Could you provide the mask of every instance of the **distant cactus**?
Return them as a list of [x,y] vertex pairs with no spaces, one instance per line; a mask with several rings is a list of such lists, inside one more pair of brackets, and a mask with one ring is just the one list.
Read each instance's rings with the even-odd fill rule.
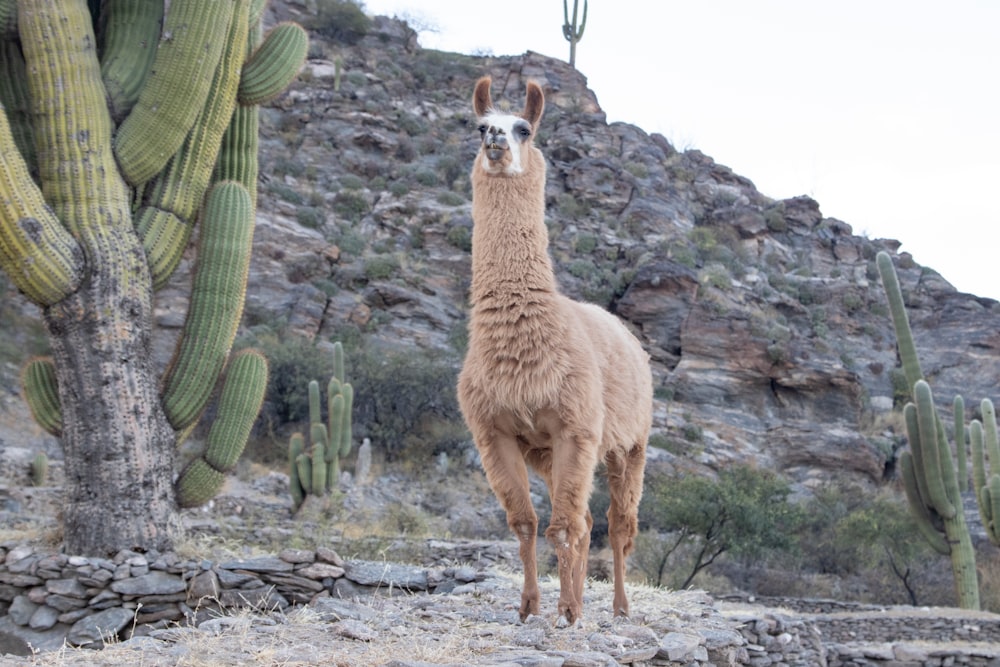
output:
[[569,63],[571,67],[575,67],[576,47],[577,43],[582,39],[586,25],[588,4],[586,0],[584,0],[584,4],[582,16],[578,22],[578,0],[574,0],[572,20],[569,15],[567,0],[564,0],[564,23],[562,29],[564,38],[570,43],[570,52]]
[[[979,609],[980,605],[975,555],[965,517],[960,488],[959,475],[965,476],[965,452],[960,455],[957,473],[943,424],[936,411],[930,386],[923,377],[897,276],[890,257],[886,252],[878,252],[876,263],[889,303],[900,356],[908,385],[912,390],[912,401],[903,408],[910,449],[900,455],[900,467],[904,488],[912,514],[922,535],[935,550],[950,557],[959,605],[967,609]],[[958,396],[954,403],[955,413],[954,418],[956,443],[964,450],[964,401]],[[973,441],[977,437],[973,428]]]
[[353,386],[344,380],[344,360],[342,344],[338,340],[333,348],[334,372],[327,385],[327,422],[323,424],[319,383],[314,380],[308,384],[311,449],[307,450],[304,436],[300,433],[294,433],[289,440],[289,457],[290,491],[296,508],[301,505],[307,495],[324,495],[335,488],[340,478],[340,459],[347,456],[351,451],[352,429]]
[[31,466],[31,472],[32,484],[37,487],[44,486],[48,481],[49,461],[47,455],[43,452],[39,452],[32,461]]
[[973,485],[982,520],[988,536],[993,543],[1000,546],[1000,439],[998,433],[995,409],[993,403],[988,399],[984,399],[981,403],[982,422],[975,420],[970,424],[970,437],[972,457]]

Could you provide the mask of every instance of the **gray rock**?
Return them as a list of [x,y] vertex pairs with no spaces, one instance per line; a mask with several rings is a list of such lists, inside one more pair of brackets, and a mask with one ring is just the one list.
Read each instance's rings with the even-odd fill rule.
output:
[[7,612],[7,615],[13,623],[19,626],[27,626],[31,617],[40,605],[29,600],[27,596],[21,595],[14,598]]
[[29,627],[34,630],[47,630],[55,626],[58,621],[60,611],[48,605],[40,605],[31,616],[28,623]]
[[66,637],[67,641],[72,645],[83,646],[117,637],[119,632],[134,620],[134,611],[120,607],[114,607],[103,610],[77,621],[70,629]]
[[410,566],[384,562],[364,561],[349,561],[345,567],[345,576],[354,583],[366,586],[392,587],[407,590],[427,590],[428,578],[426,569]]
[[258,558],[235,560],[225,562],[219,564],[219,568],[226,570],[240,570],[258,573],[290,573],[294,568],[293,564],[276,557],[258,557]]
[[314,611],[325,620],[338,620],[350,619],[364,621],[372,620],[377,614],[370,606],[335,597],[319,597],[311,605]]
[[180,576],[158,571],[154,571],[144,575],[114,581],[110,586],[111,590],[122,595],[129,596],[164,595],[182,592],[186,591],[186,584]]

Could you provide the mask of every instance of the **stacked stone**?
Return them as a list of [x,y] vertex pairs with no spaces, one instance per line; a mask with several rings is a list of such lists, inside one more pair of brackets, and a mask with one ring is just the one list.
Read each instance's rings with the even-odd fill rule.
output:
[[74,646],[96,646],[125,634],[140,635],[182,621],[197,625],[223,609],[246,608],[278,611],[294,604],[308,604],[318,597],[371,595],[375,590],[442,592],[484,576],[474,567],[421,568],[388,563],[361,561],[344,562],[333,549],[300,550],[291,548],[276,555],[216,562],[209,560],[183,560],[175,554],[120,552],[113,559],[89,558],[39,552],[28,546],[0,547],[0,614],[0,651],[17,652],[18,640],[37,649],[59,648],[65,642]]
[[984,645],[977,646],[954,644],[945,647],[935,647],[920,643],[880,643],[882,644],[832,645],[828,647],[825,664],[829,667],[996,667],[1000,664],[1000,647]]
[[746,650],[748,657],[747,664],[757,667],[796,665],[817,665],[824,664],[821,658],[824,650],[817,632],[809,625],[799,620],[790,619],[782,615],[767,613],[762,616],[758,614],[732,618],[737,621],[740,633],[747,640]]
[[915,613],[911,615],[903,614],[897,610],[892,614],[882,614],[866,616],[815,616],[810,621],[828,642],[847,643],[869,642],[873,643],[909,641],[950,642],[984,642],[1000,646],[1000,617],[984,617],[940,616]]

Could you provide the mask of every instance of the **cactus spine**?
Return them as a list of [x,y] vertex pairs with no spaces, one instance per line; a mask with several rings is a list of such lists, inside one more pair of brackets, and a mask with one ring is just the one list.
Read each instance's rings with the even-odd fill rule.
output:
[[301,433],[293,433],[289,442],[290,490],[295,507],[300,506],[308,494],[323,495],[335,488],[340,478],[340,459],[347,456],[351,449],[352,427],[351,412],[353,404],[353,386],[344,380],[344,360],[342,344],[338,340],[333,347],[334,373],[327,384],[327,423],[322,422],[320,386],[316,380],[310,381],[308,387],[311,451],[306,451],[305,438]]
[[[943,424],[936,411],[930,386],[923,378],[896,273],[888,253],[878,252],[876,262],[889,303],[900,356],[914,399],[903,408],[910,450],[902,452],[900,460],[904,488],[911,511],[917,522],[920,532],[934,549],[950,558],[959,606],[968,609],[979,609],[980,605],[975,555],[965,517],[958,477]],[[964,448],[964,402],[960,398],[955,401],[956,442]],[[964,462],[960,466],[964,476]]]
[[574,0],[572,18],[572,20],[569,15],[567,0],[564,0],[564,23],[562,29],[564,38],[570,43],[570,54],[569,63],[571,67],[575,67],[576,47],[577,43],[582,39],[586,25],[588,4],[586,0],[584,0],[584,4],[582,16],[578,25],[578,0]]
[[[266,364],[252,353],[229,354],[242,312],[256,205],[257,102],[281,91],[297,74],[305,54],[304,32],[290,25],[261,39],[262,0],[102,0],[34,0],[28,4],[0,0],[0,267],[23,294],[42,309],[52,349],[52,361],[30,363],[22,374],[24,394],[42,427],[61,436],[68,470],[64,522],[65,549],[72,553],[113,553],[123,548],[168,549],[175,533],[177,506],[201,503],[215,493],[241,452],[266,384]],[[190,305],[175,355],[162,382],[152,361],[153,291],[168,281],[195,225],[201,225]],[[186,466],[174,485],[176,449],[202,414],[222,376],[218,416],[201,455]]]

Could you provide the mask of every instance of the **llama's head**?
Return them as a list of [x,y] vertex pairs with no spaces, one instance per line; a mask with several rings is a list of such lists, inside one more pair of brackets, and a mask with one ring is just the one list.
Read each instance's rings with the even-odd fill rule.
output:
[[523,173],[527,167],[527,157],[530,151],[539,151],[532,142],[544,109],[544,95],[541,87],[534,82],[528,81],[525,106],[521,114],[503,113],[493,107],[490,92],[491,78],[487,76],[477,80],[473,97],[473,106],[482,140],[476,166],[491,175],[517,175]]

